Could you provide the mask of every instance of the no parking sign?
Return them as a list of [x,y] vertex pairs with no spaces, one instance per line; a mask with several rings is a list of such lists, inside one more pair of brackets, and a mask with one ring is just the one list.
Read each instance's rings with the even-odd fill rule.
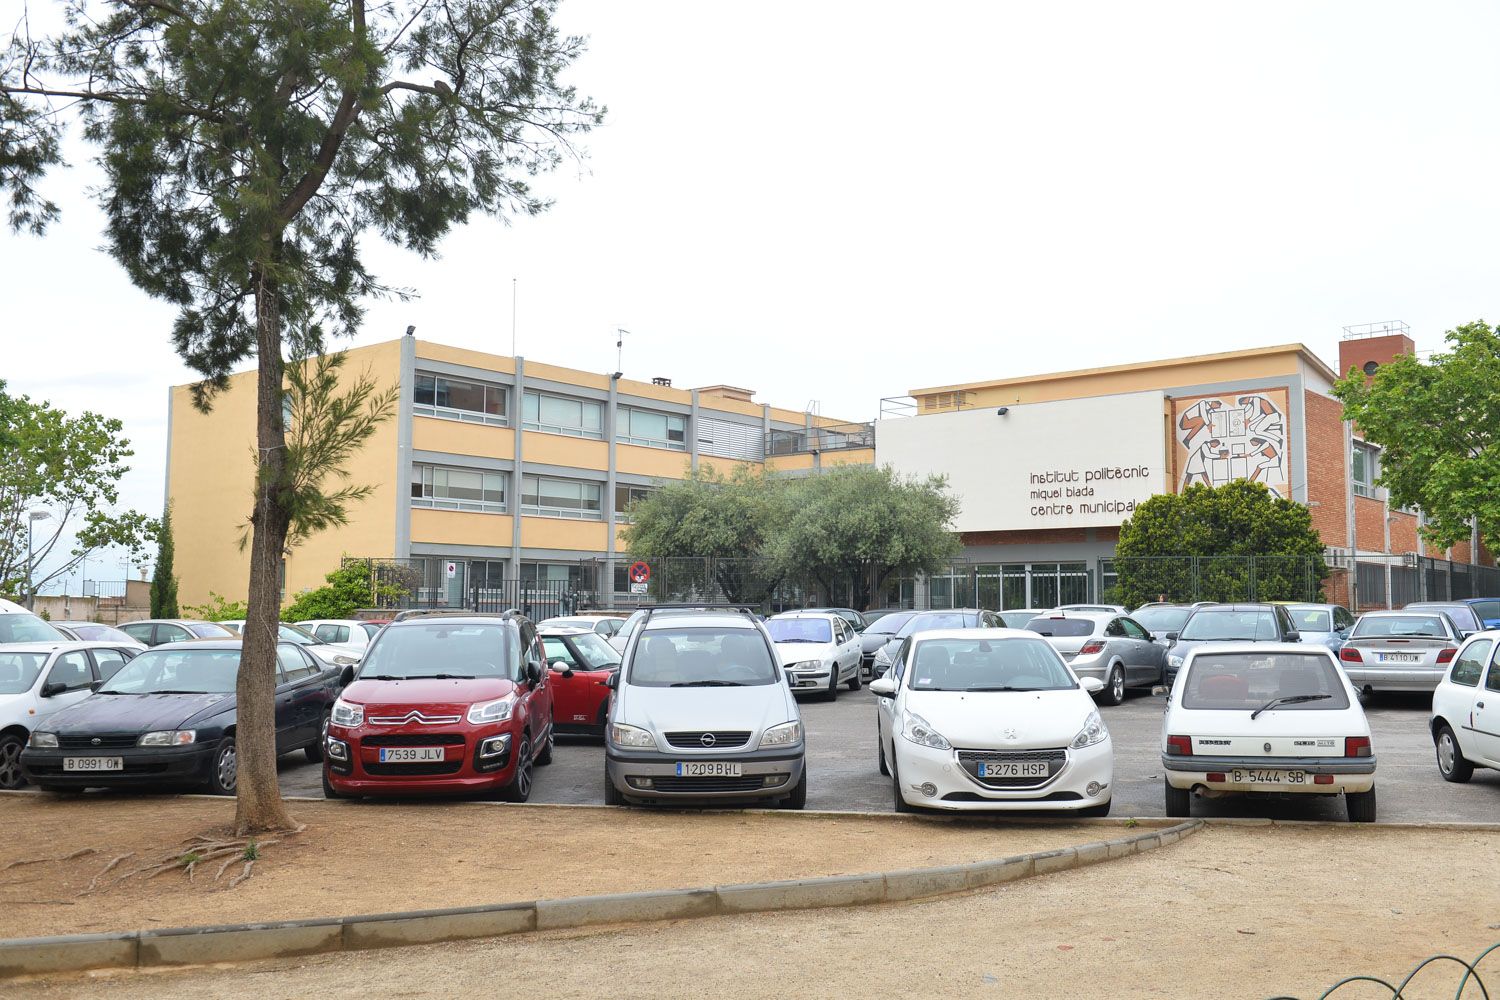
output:
[[636,561],[628,568],[628,577],[630,584],[630,593],[635,594],[646,594],[648,590],[648,584],[651,574],[651,570],[648,564],[643,561]]

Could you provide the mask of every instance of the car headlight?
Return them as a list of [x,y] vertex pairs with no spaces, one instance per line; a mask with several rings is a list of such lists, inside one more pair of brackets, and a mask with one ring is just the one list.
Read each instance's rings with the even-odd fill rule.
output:
[[179,746],[193,744],[196,739],[196,730],[185,730],[183,731],[154,731],[143,734],[137,741],[138,746]]
[[1101,742],[1108,737],[1108,731],[1098,710],[1092,710],[1082,728],[1069,745],[1071,749],[1081,749]]
[[474,704],[468,709],[467,720],[470,724],[481,724],[507,721],[511,718],[515,707],[516,701],[512,694],[502,698],[487,702]]
[[792,745],[801,741],[802,734],[800,721],[791,721],[771,727],[764,732],[760,743],[761,747],[785,745]]
[[364,719],[364,706],[348,702],[339,697],[333,707],[330,722],[335,725],[352,728],[362,726]]
[[951,744],[940,734],[923,717],[907,711],[904,715],[904,727],[903,734],[909,741],[936,749],[943,750],[951,749]]
[[641,728],[615,723],[610,725],[610,740],[619,746],[632,747],[655,747],[655,740],[651,733]]
[[1181,668],[1184,662],[1184,657],[1179,655],[1172,654],[1167,656],[1167,665],[1174,668]]
[[876,653],[874,657],[874,661],[888,664],[890,660],[885,647],[881,647]]
[[798,671],[805,670],[815,670],[821,666],[820,661],[814,660],[802,661],[786,664],[785,669]]
[[345,654],[337,654],[332,657],[332,663],[341,666],[349,666],[359,664],[359,658]]
[[55,733],[37,731],[31,734],[29,740],[29,746],[37,748],[54,748],[58,747],[58,741]]

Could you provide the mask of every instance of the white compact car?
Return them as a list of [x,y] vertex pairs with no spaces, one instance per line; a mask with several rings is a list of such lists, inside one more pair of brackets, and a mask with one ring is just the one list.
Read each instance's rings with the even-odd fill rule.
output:
[[1470,637],[1458,651],[1449,670],[1439,682],[1434,693],[1430,723],[1439,770],[1446,781],[1467,783],[1476,767],[1500,768],[1500,631],[1486,631]]
[[[300,626],[282,622],[278,625],[279,639],[301,646],[325,666],[341,667],[354,665],[362,659],[368,643],[359,644],[355,642],[335,643],[322,639]],[[216,623],[232,630],[238,635],[243,633],[246,620],[226,620]]]
[[15,789],[24,783],[19,758],[32,730],[47,717],[90,696],[96,681],[108,680],[137,654],[136,644],[70,641],[0,643],[0,789]]
[[581,628],[593,631],[602,638],[607,640],[619,632],[625,621],[624,614],[583,612],[571,615],[556,616],[537,623],[538,627],[557,628]]
[[1190,649],[1172,687],[1164,719],[1162,745],[1167,816],[1189,817],[1193,794],[1210,797],[1238,794],[1344,795],[1350,821],[1371,823],[1376,819],[1375,763],[1369,726],[1353,686],[1340,669],[1332,651],[1320,644],[1258,643],[1253,644],[1207,644]]
[[841,615],[828,612],[789,612],[768,618],[765,625],[773,639],[778,657],[794,690],[815,690],[823,692],[829,700],[836,700],[839,684],[847,684],[852,691],[862,687],[861,665],[862,645],[859,637]]
[[377,623],[355,619],[319,619],[296,622],[296,626],[311,634],[316,638],[326,643],[345,646],[360,650],[362,654],[373,638],[383,626]]
[[879,770],[892,777],[895,811],[908,812],[918,807],[957,811],[986,810],[1062,810],[1085,816],[1106,816],[1110,809],[1113,775],[1113,744],[1091,696],[1103,688],[1099,680],[1080,681],[1052,646],[1034,633],[1013,629],[967,629],[917,632],[903,644],[888,674],[869,684],[878,701]]

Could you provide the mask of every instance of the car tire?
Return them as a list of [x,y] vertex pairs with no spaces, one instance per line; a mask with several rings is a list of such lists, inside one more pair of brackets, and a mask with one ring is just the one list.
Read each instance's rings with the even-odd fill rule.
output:
[[10,790],[23,787],[26,782],[20,763],[20,758],[25,742],[19,734],[9,733],[0,737],[0,789]]
[[604,779],[604,804],[608,806],[622,806],[626,804],[623,795],[615,785],[610,776],[606,767]]
[[528,801],[531,793],[534,761],[529,735],[524,733],[516,754],[516,763],[511,780],[501,787],[500,791],[502,799],[509,802],[522,803]]
[[853,672],[853,677],[848,683],[849,690],[854,691],[860,691],[863,685],[862,666],[857,662]]
[[894,760],[890,764],[893,789],[893,799],[894,811],[899,814],[907,814],[917,812],[916,808],[907,802],[902,793],[898,769]]
[[1112,805],[1112,799],[1102,804],[1078,810],[1077,815],[1082,818],[1104,818],[1109,816]]
[[780,807],[784,809],[797,810],[805,810],[808,782],[807,769],[805,764],[799,781],[790,794],[780,802]]
[[221,741],[212,758],[208,783],[208,789],[211,794],[227,796],[235,796],[237,785],[237,752],[235,738],[227,735]]
[[879,773],[883,776],[891,777],[891,772],[886,758],[883,741],[881,741],[877,729],[878,755],[878,761]]
[[1357,695],[1359,703],[1362,707],[1369,707],[1374,699],[1374,692],[1372,688],[1368,686],[1358,688]]
[[1360,793],[1345,793],[1348,821],[1358,823],[1375,823],[1377,814],[1376,793],[1373,786],[1369,791]]
[[554,760],[555,738],[555,720],[552,720],[548,727],[547,739],[536,759],[536,765],[541,766],[550,765]]
[[317,740],[303,749],[307,760],[312,763],[318,763],[322,761],[324,756],[324,751],[331,715],[331,708],[323,714]]
[[832,702],[836,702],[838,697],[838,689],[839,685],[838,672],[838,667],[836,663],[830,667],[830,678],[829,685],[825,693],[825,700]]
[[[1447,782],[1464,783],[1470,780],[1474,772],[1474,766],[1463,755],[1455,733],[1449,726],[1444,725],[1439,728],[1435,738],[1435,752],[1440,773]],[[1448,762],[1445,767],[1445,756]]]
[[1111,706],[1119,706],[1125,700],[1125,678],[1123,666],[1116,664],[1112,668],[1106,682],[1106,686],[1101,695],[1104,704]]
[[1165,802],[1165,812],[1168,817],[1177,818],[1189,818],[1191,814],[1191,807],[1192,799],[1191,790],[1176,788],[1164,780]]

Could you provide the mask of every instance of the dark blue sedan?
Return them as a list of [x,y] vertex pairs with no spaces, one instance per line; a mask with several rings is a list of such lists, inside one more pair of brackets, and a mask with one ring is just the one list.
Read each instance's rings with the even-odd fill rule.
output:
[[[62,791],[99,787],[195,786],[217,794],[233,794],[236,786],[236,680],[241,652],[239,639],[161,645],[141,653],[83,700],[50,716],[31,736],[19,762],[27,780],[44,790]],[[294,643],[278,644],[276,700],[276,750],[279,755],[302,749],[310,761],[321,760],[326,722],[339,689],[339,670],[323,666]]]

